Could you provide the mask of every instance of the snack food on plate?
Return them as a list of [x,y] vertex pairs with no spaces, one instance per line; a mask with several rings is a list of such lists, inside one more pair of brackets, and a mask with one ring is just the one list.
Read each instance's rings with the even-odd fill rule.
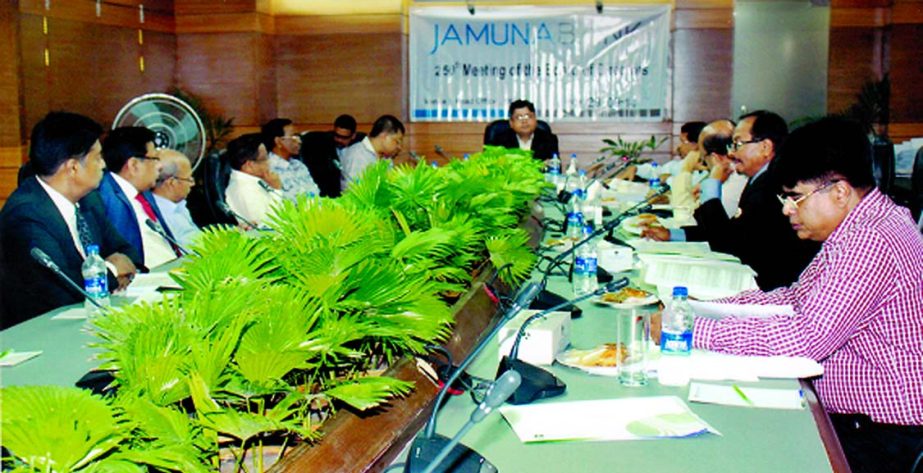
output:
[[646,291],[630,287],[626,287],[614,293],[606,293],[601,296],[601,300],[604,302],[620,304],[644,301],[652,296],[652,294]]
[[618,343],[607,343],[590,350],[573,350],[567,354],[568,356],[566,361],[570,364],[586,367],[615,367],[625,359],[628,355],[626,347],[622,344]]

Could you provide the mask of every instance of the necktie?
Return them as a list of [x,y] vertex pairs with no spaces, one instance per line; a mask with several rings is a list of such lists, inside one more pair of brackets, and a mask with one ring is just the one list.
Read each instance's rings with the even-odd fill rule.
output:
[[93,244],[92,238],[92,234],[86,221],[81,214],[79,206],[75,206],[77,234],[78,232],[78,238],[83,249],[86,251],[87,246]]
[[141,205],[145,213],[149,219],[155,222],[159,222],[158,221],[157,217],[152,207],[148,201],[142,193],[137,193],[135,198]]

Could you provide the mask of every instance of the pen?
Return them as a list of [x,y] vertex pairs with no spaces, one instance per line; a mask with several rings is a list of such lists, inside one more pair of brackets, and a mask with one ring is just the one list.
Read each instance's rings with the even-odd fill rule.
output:
[[739,395],[741,399],[745,401],[747,405],[752,406],[754,405],[752,401],[749,398],[737,384],[733,384],[732,386],[735,392]]

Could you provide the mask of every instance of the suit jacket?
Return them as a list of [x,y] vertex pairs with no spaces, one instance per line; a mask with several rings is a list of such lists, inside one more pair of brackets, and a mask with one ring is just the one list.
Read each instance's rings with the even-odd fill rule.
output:
[[[142,238],[137,218],[132,203],[112,176],[110,172],[105,172],[97,192],[104,206],[106,215],[112,224],[123,238],[135,249],[143,264],[144,256]],[[141,193],[146,197],[165,232],[173,239],[173,235],[166,222],[153,195],[149,190]]]
[[820,249],[820,243],[799,239],[782,211],[782,206],[776,196],[780,189],[771,167],[754,179],[745,187],[739,202],[738,216],[729,219],[720,199],[712,199],[702,204],[694,213],[697,225],[692,227],[684,227],[687,239],[693,241],[707,241],[712,250],[732,254],[757,272],[756,281],[761,290],[766,291],[793,284]]
[[[4,270],[0,290],[6,314],[0,324],[5,328],[59,307],[83,301],[82,295],[62,281],[48,269],[38,264],[30,255],[31,248],[38,248],[45,252],[62,270],[74,282],[82,287],[81,267],[84,261],[77,249],[67,225],[54,203],[35,178],[28,178],[12,194],[0,213],[0,237]],[[126,254],[135,264],[140,264],[140,258],[133,248],[119,235],[106,218],[102,203],[91,193],[79,202],[80,211],[91,234],[91,240],[100,244],[100,254],[104,259],[116,252]],[[109,288],[118,287],[116,277],[109,273]]]
[[[551,159],[552,155],[559,153],[558,144],[558,139],[556,135],[541,129],[535,129],[531,145],[531,149],[533,152],[533,157],[537,159],[544,160]],[[519,144],[516,133],[512,129],[508,129],[497,135],[493,143],[485,143],[491,145],[502,146],[508,148],[519,148]]]
[[[328,197],[339,197],[341,193],[341,166],[333,137],[333,131],[313,131],[302,134],[302,145],[299,157],[307,166],[312,178],[319,187],[321,196]],[[365,133],[357,133],[350,145],[360,141],[365,137]]]

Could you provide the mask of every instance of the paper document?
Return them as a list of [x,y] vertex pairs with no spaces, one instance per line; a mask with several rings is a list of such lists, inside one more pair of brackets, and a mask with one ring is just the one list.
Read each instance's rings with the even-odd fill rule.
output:
[[748,266],[733,262],[671,255],[638,254],[642,266],[642,273],[645,283],[663,288],[668,296],[674,286],[686,286],[690,296],[699,299],[712,299],[731,296],[746,290],[758,288],[755,282],[755,272]]
[[41,355],[43,351],[30,351],[18,352],[11,350],[7,350],[0,354],[0,366],[15,366],[37,356]]
[[688,398],[689,402],[696,402],[734,406],[780,409],[804,409],[803,395],[801,389],[775,389],[733,385],[723,385],[693,382],[690,386]]
[[181,286],[170,277],[168,272],[153,272],[149,273],[141,273],[137,274],[129,287],[142,288],[165,289],[181,289]]
[[[750,381],[757,381],[761,378],[780,378],[791,379],[810,378],[822,375],[824,371],[822,365],[816,361],[805,357],[767,356],[742,356],[718,353],[704,350],[694,349],[689,362],[690,375],[691,379],[716,381],[721,380]],[[656,359],[652,364],[655,370],[659,365],[660,360],[656,354],[651,357]]]
[[86,308],[82,307],[76,307],[65,310],[55,316],[51,317],[51,320],[82,320],[87,318]]
[[721,435],[716,430],[692,412],[680,398],[673,396],[650,397],[564,402],[514,406],[508,404],[500,408],[502,414],[522,442],[573,441],[631,440],[676,437],[685,437],[709,432]]
[[656,241],[643,239],[633,239],[626,242],[634,248],[639,253],[650,254],[669,255],[686,256],[692,258],[700,258],[721,261],[726,261],[739,262],[739,258],[729,254],[711,251],[707,242]]
[[715,319],[720,319],[731,316],[738,317],[748,317],[763,318],[777,315],[790,316],[795,315],[793,306],[789,305],[736,304],[732,303],[722,303],[690,300],[689,302],[697,316],[705,317]]

